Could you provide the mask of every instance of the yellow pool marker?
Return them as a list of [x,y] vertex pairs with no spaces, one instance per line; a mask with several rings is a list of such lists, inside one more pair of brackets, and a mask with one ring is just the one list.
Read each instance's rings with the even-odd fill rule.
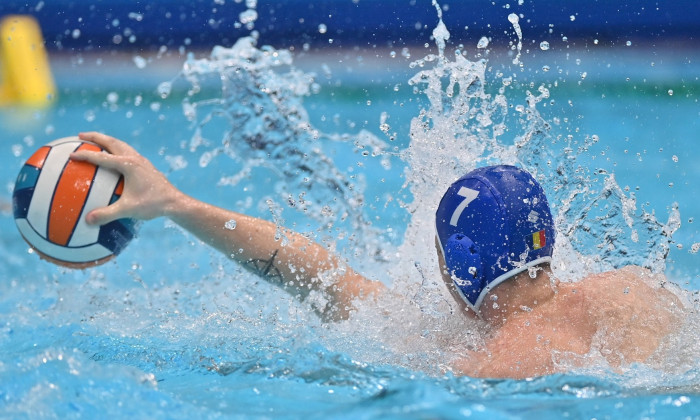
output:
[[55,100],[55,86],[43,40],[40,27],[34,17],[21,15],[10,15],[3,18],[0,22],[0,106],[17,105],[38,108],[49,106]]

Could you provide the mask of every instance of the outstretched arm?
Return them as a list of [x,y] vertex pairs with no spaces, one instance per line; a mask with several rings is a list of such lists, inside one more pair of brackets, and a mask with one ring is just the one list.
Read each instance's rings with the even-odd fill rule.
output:
[[[83,161],[110,168],[122,173],[125,179],[123,195],[112,205],[94,210],[85,217],[90,224],[103,224],[116,219],[128,217],[145,220],[161,216],[167,217],[196,236],[201,240],[234,259],[250,270],[302,300],[313,291],[323,292],[327,304],[314,308],[325,320],[346,319],[356,298],[365,298],[376,294],[385,288],[380,282],[371,281],[358,274],[324,247],[300,234],[277,226],[271,222],[220,208],[195,199],[179,191],[147,160],[126,143],[103,134],[93,133],[80,133],[81,139],[99,144],[111,153],[89,152],[77,152],[71,155],[71,159]],[[286,236],[284,244],[279,234]]]

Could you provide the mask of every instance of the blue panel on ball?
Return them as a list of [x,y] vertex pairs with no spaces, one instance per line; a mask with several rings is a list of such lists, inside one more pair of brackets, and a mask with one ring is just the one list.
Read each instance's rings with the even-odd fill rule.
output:
[[30,165],[24,165],[21,170],[17,178],[15,185],[15,190],[19,190],[27,188],[32,188],[36,185],[41,169],[34,167]]
[[135,235],[134,221],[131,219],[120,219],[106,224],[101,227],[98,239],[98,243],[110,250],[113,254],[118,255],[126,246]]
[[29,188],[19,189],[21,190],[15,189],[13,196],[13,211],[15,219],[24,219],[27,217],[28,211],[34,192],[34,188],[33,187]]

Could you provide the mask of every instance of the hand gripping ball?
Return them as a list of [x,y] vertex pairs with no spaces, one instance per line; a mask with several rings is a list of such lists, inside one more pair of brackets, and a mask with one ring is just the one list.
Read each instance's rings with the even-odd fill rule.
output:
[[13,210],[16,223],[21,235],[41,257],[56,264],[72,268],[83,268],[103,264],[121,252],[135,235],[135,222],[131,219],[116,220],[100,226],[88,225],[84,217],[93,209],[111,204],[120,197],[123,187],[123,177],[115,171],[85,162],[72,161],[68,158],[72,152],[79,150],[102,151],[101,147],[93,143],[83,141],[76,137],[66,137],[49,143],[37,150],[26,162],[18,175],[13,194]]

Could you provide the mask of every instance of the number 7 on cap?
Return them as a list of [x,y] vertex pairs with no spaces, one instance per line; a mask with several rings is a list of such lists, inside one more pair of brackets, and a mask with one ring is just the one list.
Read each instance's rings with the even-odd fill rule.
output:
[[458,191],[457,194],[458,195],[465,198],[456,208],[450,220],[450,225],[454,226],[456,227],[459,218],[464,210],[468,205],[468,204],[478,197],[479,191],[467,188],[462,186]]

